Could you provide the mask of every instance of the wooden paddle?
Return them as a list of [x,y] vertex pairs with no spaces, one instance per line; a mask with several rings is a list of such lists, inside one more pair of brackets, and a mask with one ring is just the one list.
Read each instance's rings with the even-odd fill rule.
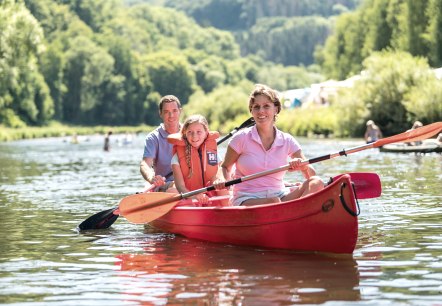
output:
[[[115,222],[119,215],[114,213],[118,207],[102,211],[91,216],[78,225],[77,229],[80,230],[100,229],[108,228]],[[231,132],[219,140],[217,140],[217,145],[219,145],[229,138],[233,136],[237,132],[242,129],[249,127],[255,124],[253,117],[250,117],[239,126],[234,128]],[[152,185],[149,190],[143,191],[143,193],[149,191],[156,186]],[[166,178],[172,176],[172,173],[166,174]]]
[[[143,197],[139,195],[135,195],[124,198],[120,203],[119,207],[120,213],[129,221],[135,223],[147,223],[160,217],[170,211],[181,199],[191,197],[197,194],[209,191],[215,190],[214,185],[181,194],[157,193]],[[375,148],[389,143],[419,141],[430,137],[436,134],[442,130],[442,122],[437,122],[432,124],[425,126],[393,136],[381,139],[375,142],[355,147],[332,154],[322,156],[303,161],[300,165],[307,165],[345,155],[354,153],[371,148]],[[288,170],[291,165],[288,164],[277,168],[264,171],[246,176],[225,182],[226,187],[246,181],[274,173]]]

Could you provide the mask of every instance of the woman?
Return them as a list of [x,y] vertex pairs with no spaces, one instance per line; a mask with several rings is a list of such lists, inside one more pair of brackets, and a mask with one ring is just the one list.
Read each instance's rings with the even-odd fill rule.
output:
[[370,143],[374,142],[383,137],[382,133],[378,126],[375,124],[373,120],[368,120],[366,123],[366,131],[364,135],[364,139],[365,139],[367,144]]
[[[422,122],[418,121],[415,121],[412,126],[412,128],[407,131],[409,131],[419,128],[423,126]],[[407,144],[411,146],[418,146],[423,144],[423,142],[421,141],[417,141],[413,142],[408,142]]]
[[276,91],[265,85],[257,84],[249,97],[249,109],[257,125],[237,133],[232,139],[228,146],[224,161],[221,165],[226,181],[232,179],[233,166],[235,166],[233,177],[241,177],[286,165],[290,157],[290,171],[296,170],[301,171],[306,180],[291,190],[285,187],[283,179],[285,172],[282,171],[240,183],[233,186],[232,205],[254,205],[281,202],[299,198],[323,189],[324,185],[321,179],[317,177],[314,168],[310,165],[300,166],[301,162],[305,157],[298,142],[292,136],[277,129],[275,125],[276,117],[281,110],[281,103]]
[[[183,125],[180,133],[173,134],[168,136],[168,140],[173,146],[173,155],[171,163],[175,181],[175,186],[180,193],[184,193],[209,186],[218,183],[222,177],[222,173],[219,166],[219,162],[217,152],[217,145],[216,140],[219,136],[219,132],[210,132],[207,121],[202,115],[194,115],[186,119]],[[208,204],[209,200],[208,194],[201,193],[194,196],[202,206]],[[224,195],[228,194],[228,190],[215,190],[216,195]],[[221,205],[226,204],[222,201]]]

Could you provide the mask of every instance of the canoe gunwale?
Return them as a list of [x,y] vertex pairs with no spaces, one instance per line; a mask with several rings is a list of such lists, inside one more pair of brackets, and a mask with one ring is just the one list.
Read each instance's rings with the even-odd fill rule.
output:
[[[308,251],[334,253],[352,253],[356,245],[358,234],[358,213],[356,196],[352,184],[350,176],[346,174],[333,182],[321,191],[299,199],[279,203],[241,207],[176,207],[165,215],[149,223],[153,227],[164,232],[181,235],[189,238],[218,243],[275,249],[286,249],[298,251]],[[342,198],[353,214],[346,210]]]

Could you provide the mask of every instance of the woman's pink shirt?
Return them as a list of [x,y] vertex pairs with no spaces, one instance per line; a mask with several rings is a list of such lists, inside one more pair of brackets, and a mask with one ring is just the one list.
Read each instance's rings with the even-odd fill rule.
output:
[[[274,142],[269,150],[265,150],[258,134],[256,126],[254,126],[237,133],[228,144],[239,156],[235,166],[235,178],[241,177],[272,169],[287,165],[290,156],[301,149],[299,143],[289,134],[276,129],[276,136]],[[287,171],[281,171],[279,172],[233,185],[233,192],[241,191],[242,192],[257,192],[265,190],[282,190],[284,187],[283,177]]]

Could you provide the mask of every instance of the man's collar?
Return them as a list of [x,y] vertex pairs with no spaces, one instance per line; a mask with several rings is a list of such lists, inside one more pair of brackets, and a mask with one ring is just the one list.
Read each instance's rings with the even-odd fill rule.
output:
[[[165,127],[164,123],[161,123],[159,128],[159,132],[161,135],[162,136],[166,138],[170,133],[169,134],[165,128]],[[182,126],[180,122],[179,124],[179,128],[178,132],[180,131]]]

